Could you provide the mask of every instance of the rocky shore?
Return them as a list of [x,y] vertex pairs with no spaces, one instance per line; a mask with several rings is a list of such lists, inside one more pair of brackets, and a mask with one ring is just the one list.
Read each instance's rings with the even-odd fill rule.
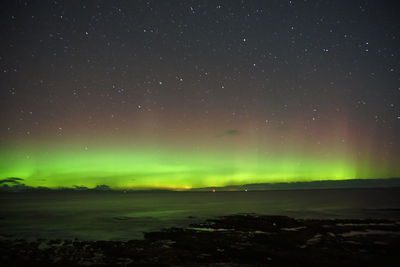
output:
[[398,253],[400,246],[400,222],[385,220],[310,220],[296,219],[284,216],[274,216],[250,214],[240,214],[211,219],[199,224],[193,224],[186,228],[171,228],[156,232],[145,233],[145,240],[117,241],[48,240],[38,240],[32,241],[4,238],[0,239],[0,262],[5,266],[138,266],[161,265],[184,266],[395,266],[399,264]]

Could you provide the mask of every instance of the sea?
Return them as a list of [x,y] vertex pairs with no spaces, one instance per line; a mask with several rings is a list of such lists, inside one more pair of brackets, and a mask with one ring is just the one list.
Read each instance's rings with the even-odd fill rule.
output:
[[226,215],[251,213],[271,215],[284,215],[296,218],[333,219],[387,219],[400,221],[400,188],[367,188],[363,189],[330,189],[233,192],[98,192],[41,192],[19,193],[0,193],[0,239],[25,239],[29,240],[44,239],[114,240],[123,240],[142,239],[144,232],[158,231],[164,228],[177,227],[183,227],[209,219]]

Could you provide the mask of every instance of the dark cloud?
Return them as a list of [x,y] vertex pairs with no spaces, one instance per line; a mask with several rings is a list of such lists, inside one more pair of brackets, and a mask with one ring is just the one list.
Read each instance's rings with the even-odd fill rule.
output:
[[25,179],[13,177],[10,177],[2,180],[0,180],[0,184],[7,183],[20,184],[20,181],[22,181]]
[[240,131],[236,129],[228,129],[230,130],[226,130],[223,134],[218,135],[217,137],[233,136],[236,136],[240,134]]

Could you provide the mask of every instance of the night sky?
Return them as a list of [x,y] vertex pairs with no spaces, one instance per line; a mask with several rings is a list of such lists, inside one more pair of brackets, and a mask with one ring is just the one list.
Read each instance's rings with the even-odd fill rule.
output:
[[0,11],[1,34],[0,51],[1,120],[0,127],[0,178],[19,177],[29,186],[63,187],[109,185],[115,188],[186,188],[250,183],[400,177],[400,23],[397,1],[161,1],[2,1]]

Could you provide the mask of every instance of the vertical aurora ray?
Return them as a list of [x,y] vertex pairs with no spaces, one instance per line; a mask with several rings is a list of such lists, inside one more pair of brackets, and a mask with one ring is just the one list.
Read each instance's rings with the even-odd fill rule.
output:
[[306,140],[299,140],[294,138],[300,134],[296,131],[292,137],[287,136],[286,143],[279,143],[279,136],[270,136],[267,141],[262,138],[252,139],[246,134],[221,137],[209,134],[208,140],[199,138],[189,144],[175,141],[174,146],[168,146],[168,140],[147,141],[136,145],[126,141],[115,143],[105,141],[101,144],[97,141],[88,147],[77,142],[64,145],[45,143],[30,145],[21,145],[17,148],[11,147],[1,149],[1,159],[0,172],[3,177],[17,177],[25,179],[25,183],[30,186],[63,187],[81,186],[92,187],[102,184],[106,184],[114,188],[169,188],[184,189],[196,187],[233,185],[255,183],[286,182],[351,179],[356,178],[379,178],[392,177],[399,174],[399,169],[394,163],[386,162],[383,166],[371,165],[370,158],[357,157],[356,149],[346,145],[334,142],[330,147],[322,144],[329,144],[327,139],[321,144],[310,143]]

